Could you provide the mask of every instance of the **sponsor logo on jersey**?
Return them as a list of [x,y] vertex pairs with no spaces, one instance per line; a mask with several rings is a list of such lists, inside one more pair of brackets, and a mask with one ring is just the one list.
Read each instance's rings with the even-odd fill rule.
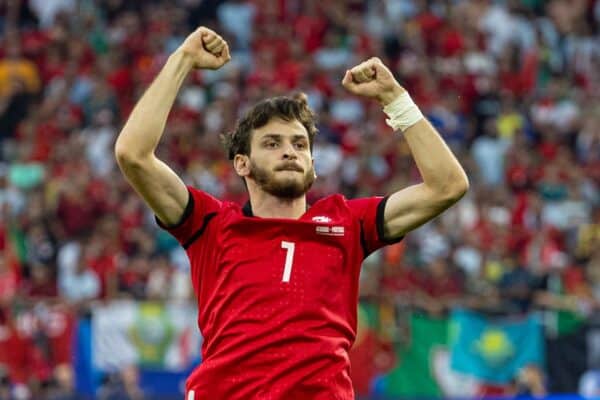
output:
[[314,222],[323,223],[327,223],[331,222],[331,218],[326,216],[316,216],[312,218],[313,223]]
[[344,236],[345,232],[345,231],[343,226],[317,226],[316,229],[316,233],[320,235],[337,236]]

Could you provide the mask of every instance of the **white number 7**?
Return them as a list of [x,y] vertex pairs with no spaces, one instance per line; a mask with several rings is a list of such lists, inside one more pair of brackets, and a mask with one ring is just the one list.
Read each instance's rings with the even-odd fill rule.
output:
[[282,282],[289,282],[291,273],[294,254],[295,247],[295,243],[291,242],[283,241],[281,243],[281,247],[287,250],[284,269],[282,280]]

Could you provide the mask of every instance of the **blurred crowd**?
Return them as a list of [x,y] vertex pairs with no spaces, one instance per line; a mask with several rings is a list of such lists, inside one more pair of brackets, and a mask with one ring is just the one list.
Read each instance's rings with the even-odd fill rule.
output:
[[[363,299],[390,304],[396,315],[391,335],[402,335],[401,310],[416,310],[440,316],[458,304],[494,314],[518,314],[542,308],[569,310],[584,318],[600,308],[600,0],[350,0],[325,2],[313,0],[183,0],[171,1],[79,0],[11,0],[0,3],[0,348],[27,348],[19,358],[0,350],[0,397],[15,383],[24,399],[33,392],[66,399],[73,392],[72,362],[52,339],[57,327],[40,307],[55,309],[65,322],[72,316],[85,316],[94,302],[123,298],[188,301],[191,297],[186,254],[169,235],[157,228],[153,216],[123,179],[114,161],[113,142],[137,99],[186,35],[200,24],[216,29],[229,42],[233,60],[221,70],[191,72],[171,114],[157,154],[188,182],[222,199],[245,202],[245,189],[220,147],[219,134],[232,130],[237,119],[250,105],[266,97],[304,91],[319,119],[314,155],[318,179],[309,195],[310,202],[335,191],[353,197],[387,194],[420,180],[406,143],[386,126],[380,106],[345,93],[340,83],[346,69],[374,55],[382,58],[451,147],[471,178],[470,193],[446,214],[368,259],[361,277]],[[67,334],[69,323],[58,324]]]

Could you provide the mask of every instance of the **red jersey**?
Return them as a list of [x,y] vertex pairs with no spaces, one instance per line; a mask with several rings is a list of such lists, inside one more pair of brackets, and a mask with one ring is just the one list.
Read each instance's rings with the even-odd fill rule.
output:
[[190,186],[190,198],[180,224],[168,229],[186,249],[191,265],[191,277],[198,302],[198,324],[204,338],[202,349],[203,362],[191,374],[186,383],[186,400],[218,399],[354,400],[350,373],[349,350],[355,338],[357,318],[358,286],[360,267],[365,256],[389,242],[383,239],[383,212],[387,198],[377,197],[349,200],[338,194],[317,201],[298,219],[261,218],[253,216],[249,203],[243,208],[234,203],[223,202]]

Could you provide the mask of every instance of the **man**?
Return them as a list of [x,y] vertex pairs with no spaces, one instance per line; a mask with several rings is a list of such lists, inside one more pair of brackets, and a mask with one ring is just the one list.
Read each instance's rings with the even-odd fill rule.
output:
[[186,249],[191,262],[191,276],[199,307],[198,323],[204,337],[202,352],[203,362],[189,377],[186,387],[186,399],[353,399],[348,353],[355,336],[360,265],[365,256],[386,244],[398,241],[409,231],[431,219],[458,200],[467,191],[468,181],[463,169],[442,140],[380,60],[373,58],[347,71],[342,83],[350,92],[378,100],[385,108],[390,126],[403,131],[424,181],[385,197],[348,200],[338,194],[322,199],[308,208],[305,195],[315,178],[311,148],[316,131],[312,114],[304,97],[268,99],[256,105],[239,123],[226,142],[236,172],[246,183],[250,200],[244,207],[217,199],[182,182],[172,170],[154,155],[170,109],[186,74],[193,68],[218,69],[230,59],[227,43],[213,31],[200,27],[173,53],[160,73],[133,110],[116,143],[115,152],[120,167],[130,183],[155,213],[159,224],[173,234]]

